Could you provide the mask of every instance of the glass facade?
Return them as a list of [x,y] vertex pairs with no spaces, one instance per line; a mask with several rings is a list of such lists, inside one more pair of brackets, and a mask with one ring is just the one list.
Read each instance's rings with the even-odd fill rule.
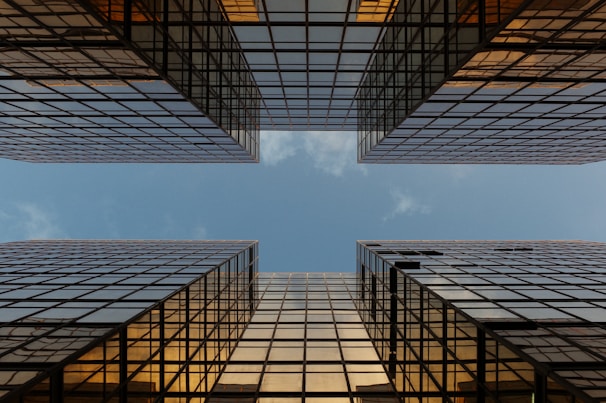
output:
[[359,157],[363,162],[398,163],[512,163],[577,164],[603,160],[606,156],[606,123],[603,118],[605,54],[600,46],[606,34],[604,20],[606,5],[600,0],[529,1],[509,0],[463,1],[453,2],[417,0],[400,2],[359,94]]
[[604,244],[578,241],[358,241],[356,273],[258,273],[257,241],[72,241],[31,241],[0,244],[0,403],[77,402],[287,402],[416,402],[589,403],[606,401],[606,326],[606,254]]
[[10,0],[0,3],[0,31],[4,46],[0,63],[0,157],[31,161],[76,162],[242,162],[259,160],[259,130],[358,131],[358,161],[368,163],[510,163],[579,164],[606,159],[605,86],[606,54],[601,45],[606,35],[606,6],[602,0],[464,0],[453,2],[441,0],[195,0],[187,2],[180,0],[62,0],[56,1]]
[[[355,131],[357,127],[357,110],[355,96],[381,32],[382,24],[377,22],[358,22],[358,2],[349,0],[264,0],[258,2],[259,22],[232,22],[234,30],[259,90],[262,99],[261,128],[265,130],[317,130],[327,131],[338,130]],[[372,16],[372,9],[368,7],[363,9],[363,15]]]
[[250,323],[213,390],[209,402],[257,402],[261,403],[278,402],[282,403],[321,402],[399,402],[398,398],[375,350],[354,303],[357,286],[355,274],[324,273],[261,273],[258,281],[259,293],[259,303]]
[[[420,103],[425,100],[486,36],[487,26],[478,24],[478,5],[484,1],[465,1],[451,2],[439,0],[400,1],[393,18],[387,28],[363,83],[357,97],[359,113],[358,126],[361,145],[360,153],[363,158],[371,152],[380,141],[402,122]],[[492,18],[489,13],[483,19]]]
[[359,241],[357,259],[359,308],[370,335],[400,395],[407,402],[596,402],[606,400],[606,358],[603,345],[606,334],[606,285],[604,274],[606,255],[603,244],[575,241]]
[[17,0],[0,3],[0,30],[4,46],[0,63],[0,157],[41,162],[255,162],[258,158],[259,94],[240,50],[216,0],[168,1],[65,0],[48,2]]
[[257,243],[250,241],[29,241],[0,244],[0,401],[13,403],[44,402],[185,402],[202,401],[213,385],[249,321],[256,301]]
[[370,339],[354,302],[358,286],[355,274],[323,273],[280,273],[258,274],[258,243],[247,241],[29,241],[0,244],[0,402],[15,403],[48,402],[260,402],[399,402],[398,397]]

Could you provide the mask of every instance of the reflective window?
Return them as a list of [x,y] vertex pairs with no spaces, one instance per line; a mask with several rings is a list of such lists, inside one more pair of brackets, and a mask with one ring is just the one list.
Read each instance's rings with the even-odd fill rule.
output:
[[[5,396],[31,401],[49,401],[51,389],[63,390],[62,401],[113,401],[120,396],[127,400],[143,399],[147,401],[164,398],[166,394],[186,396],[192,393],[206,394],[210,391],[250,317],[256,290],[249,275],[257,270],[257,243],[248,241],[29,241],[0,244],[0,302],[0,364],[5,370],[0,372],[0,400]],[[194,263],[211,263],[204,269],[197,268],[197,277],[183,275]],[[119,269],[140,265],[138,269],[125,276],[115,274]],[[39,287],[45,298],[32,299],[37,293],[27,292],[31,287]],[[256,346],[256,350],[267,352],[267,347]],[[158,271],[152,277],[150,271]]]
[[[282,393],[286,396],[298,396],[298,402],[325,402],[356,401],[365,397],[382,398],[387,402],[399,401],[395,394],[390,380],[378,356],[353,302],[356,289],[356,278],[351,275],[326,273],[262,274],[259,280],[260,302],[249,327],[231,356],[225,372],[219,379],[211,394],[211,400],[236,396],[238,401],[253,400],[261,402],[272,401],[272,393]],[[251,376],[242,377],[252,382],[245,386],[232,375],[241,367],[241,362],[262,373],[261,379]],[[265,341],[257,341],[257,336],[267,334]],[[342,305],[341,301],[350,301],[349,310]],[[276,322],[273,318],[279,315],[280,321]],[[290,303],[294,307],[290,310],[286,308]]]
[[[601,287],[606,277],[604,244],[588,242],[540,241],[360,241],[358,245],[357,267],[361,316],[383,362],[387,364],[398,391],[408,396],[427,397],[434,394],[463,401],[536,401],[544,398],[548,401],[583,401],[603,394],[603,385],[589,382],[581,376],[591,376],[586,368],[604,371],[603,327],[606,311]],[[595,372],[593,379],[604,378]],[[550,377],[557,372],[559,380]]]

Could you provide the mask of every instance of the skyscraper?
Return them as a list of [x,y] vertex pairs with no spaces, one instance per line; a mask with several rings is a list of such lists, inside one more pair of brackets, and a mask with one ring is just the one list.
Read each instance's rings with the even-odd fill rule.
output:
[[0,26],[3,48],[0,64],[0,119],[1,157],[42,162],[251,162],[258,160],[259,95],[242,55],[216,1],[181,2],[93,0],[83,1],[62,0],[49,2],[10,0],[0,4]]
[[441,0],[330,0],[222,0],[169,1],[65,0],[49,2],[11,0],[3,2],[0,14],[4,48],[0,69],[0,131],[3,157],[35,161],[237,162],[258,160],[258,130],[285,130],[358,131],[359,161],[371,163],[515,163],[578,164],[606,159],[604,112],[604,16],[606,5],[603,0],[476,0],[452,2]]
[[283,403],[318,402],[384,402],[394,403],[399,401],[358,313],[355,303],[357,286],[354,273],[261,273],[258,281],[259,303],[251,321],[211,393],[211,402],[279,402]]
[[606,358],[604,349],[606,313],[605,249],[602,243],[574,241],[359,241],[357,259],[361,314],[378,351],[393,380],[398,393],[407,401],[480,402],[598,402],[606,400]]
[[360,93],[360,157],[364,162],[465,163],[583,163],[605,159],[605,129],[602,111],[604,105],[602,76],[606,67],[603,50],[599,46],[605,36],[603,17],[606,7],[603,1],[582,0],[546,1],[501,1],[460,2],[430,1],[400,2],[393,18],[387,28]]
[[597,402],[606,400],[604,345],[606,314],[606,285],[604,280],[605,244],[579,241],[359,241],[357,273],[258,273],[257,242],[246,241],[33,241],[0,244],[0,402],[181,402],[327,402],[406,402],[429,401],[452,402]]
[[357,287],[355,274],[286,273],[258,274],[257,243],[249,241],[29,241],[0,244],[0,402],[140,402],[309,401],[375,401],[394,402],[398,400],[354,304]]
[[257,271],[258,243],[251,241],[31,241],[0,244],[0,402],[163,402],[199,401],[210,391],[250,319],[256,298],[255,278]]

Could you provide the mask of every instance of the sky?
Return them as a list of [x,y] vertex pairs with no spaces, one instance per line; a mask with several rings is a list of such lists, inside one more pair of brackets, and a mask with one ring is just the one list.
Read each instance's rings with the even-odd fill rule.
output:
[[253,239],[260,242],[260,270],[265,272],[282,271],[355,271],[355,240],[364,239],[575,239],[606,242],[606,163],[571,166],[455,165],[373,165],[356,163],[356,133],[334,132],[263,132],[261,138],[261,164],[38,164],[0,159],[0,242],[34,239]]

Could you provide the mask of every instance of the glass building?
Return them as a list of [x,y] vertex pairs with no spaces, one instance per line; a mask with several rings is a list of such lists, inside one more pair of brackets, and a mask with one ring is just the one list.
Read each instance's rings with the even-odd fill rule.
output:
[[360,163],[514,163],[577,164],[606,159],[604,74],[606,64],[604,49],[606,3],[602,0],[468,0],[452,2],[441,0],[164,0],[57,0],[49,2],[30,0],[6,0],[0,4],[0,30],[3,46],[0,64],[0,157],[37,161],[237,162],[258,160],[259,130],[357,131]]
[[258,246],[256,241],[31,241],[0,244],[0,403],[114,402],[202,402],[223,370],[254,309]]
[[241,51],[216,2],[205,0],[187,1],[59,0],[48,1],[9,0],[0,3],[0,35],[2,39],[2,56],[0,63],[0,157],[39,162],[252,162],[258,160],[259,94]]
[[254,241],[31,241],[0,244],[0,403],[115,402],[211,402],[308,403],[417,402],[590,403],[606,401],[606,279],[606,256],[603,243],[575,241],[358,241],[357,273],[258,273],[258,244]]
[[599,0],[564,0],[550,1],[494,0],[466,1],[414,0],[400,2],[375,52],[375,56],[358,94],[359,134],[359,158],[365,162],[424,163],[511,163],[578,164],[606,159],[606,122],[604,118],[604,74],[606,67],[606,54],[600,45],[606,36],[606,2]]
[[405,402],[559,402],[606,402],[606,252],[602,243],[575,241],[358,241],[357,261],[359,308],[369,334],[399,394]]
[[241,402],[278,403],[396,402],[400,401],[365,329],[355,304],[357,285],[355,274],[323,273],[261,273],[258,281],[259,301],[256,311],[212,392],[209,402]]
[[393,402],[399,401],[354,304],[357,285],[355,274],[312,274],[298,273],[258,274],[258,243],[249,241],[29,241],[0,244],[0,403],[127,402]]

